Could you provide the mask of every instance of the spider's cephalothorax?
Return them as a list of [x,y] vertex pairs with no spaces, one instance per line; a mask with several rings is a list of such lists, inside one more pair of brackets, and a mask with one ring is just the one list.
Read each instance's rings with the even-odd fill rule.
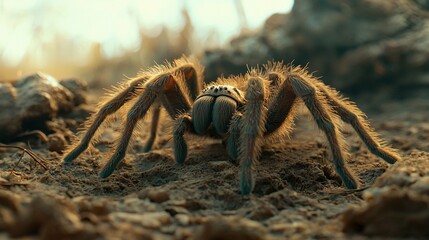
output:
[[149,151],[154,143],[160,114],[160,107],[163,106],[175,123],[173,128],[174,154],[176,162],[180,164],[185,161],[188,149],[184,136],[185,132],[222,138],[225,142],[229,156],[240,165],[240,189],[243,194],[249,194],[254,186],[253,170],[261,153],[261,148],[265,138],[275,136],[280,139],[291,132],[297,107],[303,103],[309,110],[318,126],[325,134],[331,150],[333,163],[336,171],[347,188],[354,189],[358,187],[359,182],[346,165],[348,155],[340,127],[340,121],[350,124],[355,130],[371,152],[389,163],[393,163],[400,159],[397,151],[385,145],[370,126],[363,112],[358,109],[355,104],[344,98],[335,90],[327,86],[300,67],[285,66],[281,63],[269,63],[261,69],[251,69],[247,74],[228,78],[220,78],[203,89],[203,67],[194,59],[183,57],[170,64],[157,66],[142,73],[124,84],[100,106],[99,110],[87,121],[86,130],[81,140],[67,150],[64,158],[64,162],[70,162],[77,158],[88,146],[99,128],[108,116],[115,113],[130,100],[135,99],[134,105],[129,109],[121,137],[111,158],[101,171],[100,176],[104,178],[109,176],[124,157],[131,137],[138,121],[143,118],[152,106],[153,112],[149,139],[143,150]]
[[235,87],[230,85],[213,85],[201,91],[203,93],[197,97],[192,108],[193,130],[198,134],[202,134],[207,131],[212,122],[212,124],[217,134],[221,136],[227,134],[229,125],[234,114],[245,102],[242,91]]

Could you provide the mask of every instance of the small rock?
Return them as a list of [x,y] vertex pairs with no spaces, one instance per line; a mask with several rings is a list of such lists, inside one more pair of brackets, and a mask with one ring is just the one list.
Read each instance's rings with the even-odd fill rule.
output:
[[171,222],[171,218],[168,213],[164,212],[152,212],[140,214],[132,213],[119,212],[115,212],[110,214],[109,215],[113,222],[114,221],[118,222],[119,223],[123,222],[127,222],[132,224],[141,226],[152,229],[160,229],[162,225],[170,224]]
[[182,226],[186,226],[189,225],[191,221],[191,217],[189,215],[183,214],[177,214],[176,216],[175,214],[175,218]]
[[170,206],[165,209],[166,213],[167,212],[172,216],[174,216],[178,214],[188,214],[189,212],[188,210],[182,207],[174,206]]
[[74,105],[77,106],[81,104],[86,103],[87,82],[81,79],[72,78],[70,79],[64,79],[60,81],[60,84],[69,90],[74,96]]
[[7,229],[13,224],[15,217],[18,212],[18,209],[19,201],[18,197],[11,193],[6,191],[1,190],[0,193],[0,231],[3,231]]
[[[177,228],[177,230],[176,230],[174,235],[174,239],[190,239],[191,235],[192,236],[194,232],[192,229],[186,228]],[[199,240],[198,237],[197,239]]]
[[63,135],[61,134],[55,133],[57,134],[52,134],[48,136],[48,149],[51,151],[56,152],[60,154],[64,151],[65,148],[67,143]]
[[16,109],[16,99],[17,95],[16,90],[10,83],[0,83],[0,107],[1,111],[0,118],[0,128],[2,131],[0,135],[0,139],[2,139],[2,136],[7,137],[15,134],[21,131],[22,127],[20,123],[20,119],[17,115],[13,110]]
[[209,162],[209,164],[214,171],[219,172],[224,171],[226,169],[231,168],[231,164],[225,161],[217,161],[213,162]]
[[429,222],[429,198],[410,190],[393,188],[376,197],[365,206],[348,210],[344,213],[343,218],[344,226],[343,230],[346,232],[360,233],[371,236],[378,236],[400,238],[410,238],[414,237],[421,238],[425,238],[429,237],[429,228],[427,227]]
[[153,202],[157,203],[161,203],[169,200],[170,199],[168,191],[161,189],[152,188],[144,191],[144,196],[145,194],[147,198]]
[[270,231],[273,232],[284,232],[286,230],[290,229],[291,224],[289,223],[278,223],[280,224],[275,224],[271,226],[270,227]]
[[258,221],[264,220],[272,217],[278,213],[278,210],[272,205],[268,203],[262,203],[253,209],[249,216],[250,219]]
[[415,190],[415,191],[425,195],[429,196],[429,176],[424,176],[416,181],[412,186],[411,184],[411,189]]
[[11,236],[16,237],[23,236],[37,232],[39,233],[41,239],[63,239],[80,234],[83,230],[83,226],[77,213],[75,206],[68,201],[58,200],[51,197],[43,196],[38,196],[33,199],[29,205],[21,210],[16,220],[9,230]]
[[213,219],[204,225],[200,232],[196,234],[195,239],[216,240],[214,239],[242,239],[255,240],[266,239],[267,229],[259,223],[255,221],[250,220],[236,217],[228,217],[226,218],[217,218]]

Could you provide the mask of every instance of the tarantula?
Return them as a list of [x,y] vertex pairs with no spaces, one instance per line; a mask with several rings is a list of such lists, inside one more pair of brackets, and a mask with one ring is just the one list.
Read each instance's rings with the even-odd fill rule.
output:
[[332,155],[332,161],[338,174],[347,189],[357,189],[359,182],[346,164],[348,154],[345,141],[341,133],[340,121],[350,124],[358,134],[371,152],[391,164],[400,159],[397,151],[387,146],[371,128],[364,113],[352,102],[341,96],[337,91],[323,83],[299,66],[295,67],[278,62],[270,62],[261,68],[252,68],[244,75],[225,78],[221,77],[203,89],[203,75],[204,67],[194,59],[183,57],[171,63],[154,67],[141,73],[136,77],[128,81],[113,94],[87,122],[87,128],[83,138],[67,151],[64,158],[64,162],[70,162],[77,158],[89,145],[93,137],[106,118],[118,110],[129,101],[134,99],[135,102],[128,111],[122,134],[114,152],[110,159],[100,172],[100,177],[105,178],[112,174],[117,165],[125,156],[130,139],[138,121],[143,118],[152,106],[153,112],[149,139],[144,148],[145,152],[150,151],[155,139],[160,115],[160,108],[164,107],[174,121],[173,132],[174,157],[177,164],[183,164],[186,158],[188,148],[184,136],[185,132],[224,139],[229,157],[240,165],[240,189],[243,195],[250,194],[254,187],[254,171],[265,139],[272,138],[282,139],[292,131],[293,122],[297,112],[297,107],[303,103],[309,110],[318,126],[326,135]]

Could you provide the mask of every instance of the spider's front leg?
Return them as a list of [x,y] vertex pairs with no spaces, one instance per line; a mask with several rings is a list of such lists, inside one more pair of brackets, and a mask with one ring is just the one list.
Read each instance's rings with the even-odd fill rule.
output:
[[254,169],[258,159],[259,159],[261,152],[263,134],[265,131],[265,123],[266,121],[267,109],[264,104],[266,99],[266,88],[265,80],[254,74],[250,73],[251,77],[247,75],[248,81],[247,89],[245,97],[246,103],[243,116],[241,119],[241,126],[239,155],[240,167],[240,189],[243,195],[247,195],[251,193],[254,187],[255,181],[253,174]]
[[96,133],[98,129],[108,116],[114,113],[130,100],[143,91],[143,84],[148,80],[149,76],[145,74],[131,81],[130,85],[122,91],[117,94],[111,99],[104,104],[97,113],[92,116],[85,124],[89,126],[82,139],[74,148],[70,148],[65,154],[64,158],[64,162],[71,162],[78,157],[81,153],[87,149],[89,145],[91,140]]

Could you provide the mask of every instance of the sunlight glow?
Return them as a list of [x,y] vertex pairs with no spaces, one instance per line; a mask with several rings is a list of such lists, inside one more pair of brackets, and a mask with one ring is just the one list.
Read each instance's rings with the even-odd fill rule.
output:
[[[185,8],[189,14],[197,41],[204,42],[209,34],[214,34],[219,45],[223,44],[233,36],[239,34],[241,27],[234,1],[230,0],[203,1],[199,0],[155,0],[109,0],[99,1],[79,0],[69,1],[47,0],[28,0],[24,1],[8,0],[0,0],[0,62],[9,66],[15,66],[29,58],[41,65],[46,64],[51,58],[47,54],[53,54],[57,57],[69,57],[71,62],[84,59],[90,49],[91,44],[99,43],[103,54],[106,58],[110,58],[121,55],[125,50],[131,51],[136,50],[140,47],[141,33],[150,36],[155,36],[159,34],[163,26],[175,31],[182,28],[184,24],[182,12]],[[268,16],[276,12],[288,12],[292,8],[293,0],[241,0],[247,19],[248,29],[254,29],[260,27]],[[53,48],[63,50],[52,53],[47,50]]]

